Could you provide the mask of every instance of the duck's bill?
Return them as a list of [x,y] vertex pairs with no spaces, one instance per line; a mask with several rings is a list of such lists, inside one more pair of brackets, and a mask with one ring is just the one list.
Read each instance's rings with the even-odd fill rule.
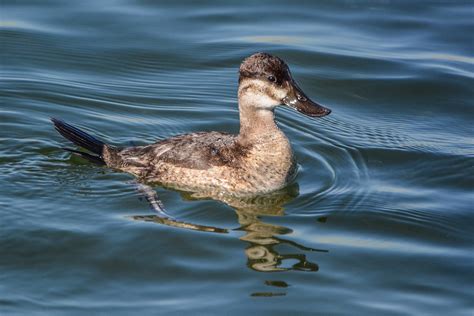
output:
[[308,116],[313,117],[322,117],[330,114],[331,110],[313,101],[307,97],[293,80],[290,84],[290,91],[286,97],[282,100],[284,104]]

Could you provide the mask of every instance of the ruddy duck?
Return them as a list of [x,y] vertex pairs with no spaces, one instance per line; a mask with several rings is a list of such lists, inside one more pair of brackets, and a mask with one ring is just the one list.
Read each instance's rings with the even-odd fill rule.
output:
[[257,195],[274,191],[283,188],[292,178],[296,170],[296,164],[289,140],[277,126],[274,117],[274,108],[280,105],[286,105],[308,116],[317,117],[328,115],[331,111],[308,98],[292,78],[289,68],[283,60],[266,53],[256,53],[245,59],[240,66],[239,73],[238,99],[240,118],[240,133],[236,135],[219,132],[202,132],[180,135],[145,146],[119,148],[105,143],[73,126],[53,117],[52,122],[59,133],[78,146],[88,150],[88,152],[66,149],[87,159],[135,175],[140,182],[154,183],[180,190],[207,193],[212,196],[229,194],[237,196]]

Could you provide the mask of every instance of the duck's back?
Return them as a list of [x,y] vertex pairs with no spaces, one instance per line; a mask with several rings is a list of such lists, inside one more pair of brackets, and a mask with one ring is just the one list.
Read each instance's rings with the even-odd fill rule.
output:
[[154,148],[154,163],[161,162],[171,164],[175,166],[191,169],[205,170],[217,166],[223,166],[231,164],[238,164],[240,159],[246,155],[246,149],[238,143],[235,135],[217,132],[202,132],[182,135],[161,141],[150,146]]

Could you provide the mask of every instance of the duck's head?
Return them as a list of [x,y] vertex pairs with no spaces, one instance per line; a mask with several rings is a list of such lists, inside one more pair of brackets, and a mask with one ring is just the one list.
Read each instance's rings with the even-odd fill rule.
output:
[[265,53],[257,53],[245,58],[240,67],[239,74],[239,98],[245,99],[245,102],[257,108],[271,110],[280,105],[286,105],[306,115],[313,117],[321,117],[330,114],[331,110],[328,109],[308,98],[292,77],[289,68],[283,60],[275,56]]

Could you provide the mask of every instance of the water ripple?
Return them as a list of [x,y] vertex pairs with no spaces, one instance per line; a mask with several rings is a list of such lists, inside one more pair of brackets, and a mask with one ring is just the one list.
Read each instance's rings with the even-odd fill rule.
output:
[[[2,1],[0,107],[0,215],[3,223],[0,235],[1,314],[32,314],[46,310],[58,313],[156,313],[157,307],[164,313],[210,314],[219,308],[231,314],[268,313],[270,300],[273,313],[292,314],[317,310],[322,314],[468,314],[472,307],[469,283],[472,272],[472,188],[474,169],[472,131],[473,60],[472,51],[472,5],[464,2],[444,3],[327,1],[301,4],[265,0],[257,4],[203,1],[158,2],[143,0],[61,2],[57,1]],[[151,143],[157,139],[199,130],[238,131],[237,86],[238,67],[243,57],[260,50],[284,57],[303,90],[312,98],[334,110],[330,116],[314,120],[289,109],[277,109],[277,121],[291,141],[300,169],[294,183],[280,192],[247,200],[228,198],[222,203],[187,193],[155,188],[173,219],[164,220],[151,212],[145,199],[141,202],[129,175],[94,166],[59,149],[66,144],[50,125],[50,116],[60,117],[117,146]]]

